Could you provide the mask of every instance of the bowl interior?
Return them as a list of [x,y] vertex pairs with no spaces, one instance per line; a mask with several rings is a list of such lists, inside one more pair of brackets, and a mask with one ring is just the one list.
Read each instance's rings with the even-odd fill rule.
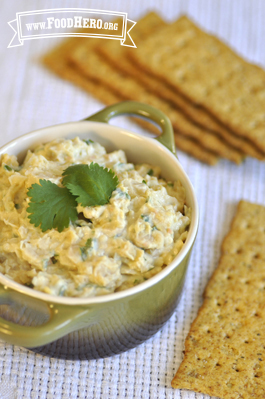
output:
[[[28,150],[33,149],[39,144],[51,141],[57,138],[66,138],[70,139],[78,136],[82,139],[90,139],[98,142],[105,147],[108,152],[120,149],[124,150],[128,161],[134,163],[148,163],[159,166],[161,170],[162,177],[168,180],[174,180],[179,179],[182,183],[186,191],[187,205],[192,208],[192,219],[187,239],[184,246],[173,262],[157,275],[137,286],[121,292],[107,295],[109,301],[146,288],[162,278],[168,273],[185,257],[191,248],[196,236],[198,225],[198,207],[194,191],[192,185],[178,160],[172,153],[156,140],[139,134],[133,133],[124,129],[102,123],[85,121],[62,124],[42,129],[29,133],[18,138],[3,146],[0,150],[0,155],[4,153],[17,156],[20,163],[22,162]],[[104,302],[107,298],[104,296],[86,299],[60,297],[56,297],[30,289],[12,281],[6,277],[0,275],[3,283],[19,291],[44,300],[52,300],[52,302],[73,304],[78,303]]]

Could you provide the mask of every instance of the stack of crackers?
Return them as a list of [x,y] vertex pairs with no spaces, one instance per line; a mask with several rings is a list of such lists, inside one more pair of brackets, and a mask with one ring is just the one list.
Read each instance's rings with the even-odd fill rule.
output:
[[119,42],[114,40],[103,40],[80,37],[70,38],[43,58],[44,64],[55,73],[81,87],[107,105],[124,100],[134,100],[150,104],[165,112],[171,121],[175,132],[175,139],[177,147],[203,162],[213,165],[222,157],[239,164],[247,155],[261,160],[265,159],[265,72],[260,68],[245,61],[219,40],[201,30],[184,15],[172,24],[168,24],[152,11],[137,22],[131,34],[138,48],[122,47]]
[[185,343],[185,352],[184,359],[177,372],[172,382],[172,387],[188,389],[224,399],[265,399],[265,250],[264,246],[265,238],[265,207],[245,201],[241,201],[238,206],[237,213],[233,221],[231,228],[222,245],[222,255],[218,266],[207,286],[204,295],[204,303],[191,327]]

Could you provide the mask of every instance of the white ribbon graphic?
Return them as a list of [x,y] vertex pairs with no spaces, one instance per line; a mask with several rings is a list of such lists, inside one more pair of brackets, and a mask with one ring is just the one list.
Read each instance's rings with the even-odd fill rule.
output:
[[[121,45],[137,48],[129,33],[137,23],[127,18],[127,13],[77,8],[65,8],[63,9],[54,9],[38,10],[27,12],[18,12],[15,19],[8,23],[15,33],[7,48],[9,48],[23,45],[25,40],[56,37],[77,36],[119,40]],[[114,18],[114,22],[110,18]]]

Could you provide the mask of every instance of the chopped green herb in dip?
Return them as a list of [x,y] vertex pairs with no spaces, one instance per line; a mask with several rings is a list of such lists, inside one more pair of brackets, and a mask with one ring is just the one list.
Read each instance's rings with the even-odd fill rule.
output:
[[33,151],[28,151],[23,164],[19,165],[15,156],[5,154],[1,156],[0,169],[0,232],[0,272],[22,284],[52,295],[79,297],[91,297],[110,293],[126,289],[141,283],[161,271],[166,265],[170,264],[185,243],[190,222],[191,209],[186,206],[185,191],[179,181],[167,183],[160,175],[160,170],[157,166],[146,164],[135,165],[128,163],[124,152],[120,149],[109,153],[98,143],[77,138],[70,140],[59,139],[39,146]]

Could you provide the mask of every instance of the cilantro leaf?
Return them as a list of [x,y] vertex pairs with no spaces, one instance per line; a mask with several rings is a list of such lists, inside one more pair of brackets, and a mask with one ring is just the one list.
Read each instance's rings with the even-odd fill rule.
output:
[[86,260],[86,259],[88,255],[89,250],[92,246],[92,240],[90,237],[86,242],[84,247],[80,247],[81,257],[83,261]]
[[28,191],[28,195],[31,199],[27,211],[30,215],[28,216],[31,223],[35,225],[35,227],[39,226],[43,232],[49,229],[57,228],[60,233],[64,228],[69,226],[70,221],[74,222],[79,217],[76,208],[77,203],[74,196],[70,193],[68,189],[64,187],[60,187],[48,180],[40,179],[38,184],[36,183],[31,186]]
[[94,141],[90,139],[86,140],[84,139],[83,141],[88,145],[95,143],[94,142]]
[[153,169],[150,169],[147,173],[148,175],[153,176],[154,172]]
[[113,191],[115,190],[118,184],[118,179],[114,172],[97,164],[92,162],[90,165],[81,164],[73,165],[67,168],[63,173],[64,178],[63,179],[62,184],[68,188],[73,195],[77,197],[76,200],[83,206],[94,206],[107,204]]
[[[63,173],[64,177],[62,183],[65,187],[60,187],[48,180],[41,179],[38,184],[33,184],[28,191],[28,195],[31,199],[27,211],[30,222],[36,226],[40,226],[43,232],[49,229],[57,228],[60,233],[64,228],[69,226],[70,221],[75,222],[79,216],[76,208],[77,202],[85,206],[103,205],[109,202],[110,197],[112,193],[116,188],[118,184],[118,179],[114,172],[91,162],[90,166],[81,164],[69,166]],[[84,253],[87,252],[89,243],[84,248]]]
[[5,168],[4,169],[8,171],[18,171],[23,167],[19,166],[17,167],[12,167],[6,164],[2,166]]

